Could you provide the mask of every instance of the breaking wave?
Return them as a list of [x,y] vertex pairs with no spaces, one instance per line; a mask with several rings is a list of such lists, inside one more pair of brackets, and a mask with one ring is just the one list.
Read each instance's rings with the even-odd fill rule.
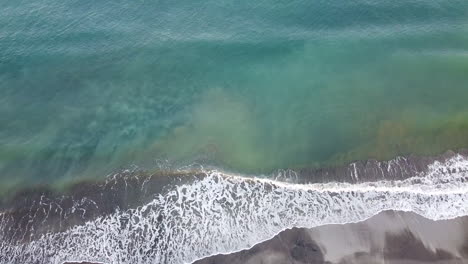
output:
[[228,253],[251,247],[258,243],[271,238],[284,229],[295,227],[313,227],[328,224],[339,224],[362,221],[384,210],[412,211],[433,220],[448,219],[468,214],[468,159],[458,154],[445,162],[434,162],[427,171],[404,180],[392,181],[386,180],[356,184],[340,183],[297,184],[265,179],[248,178],[214,170],[206,172],[206,176],[188,184],[176,186],[165,195],[160,195],[149,203],[135,209],[121,211],[92,220],[61,233],[49,233],[36,240],[26,243],[9,244],[0,238],[0,263],[61,263],[68,260],[80,260],[110,263],[189,263],[204,257],[220,253]]

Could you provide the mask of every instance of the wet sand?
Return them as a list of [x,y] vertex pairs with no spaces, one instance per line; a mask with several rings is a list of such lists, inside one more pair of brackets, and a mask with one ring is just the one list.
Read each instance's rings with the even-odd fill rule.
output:
[[[155,172],[141,171],[123,171],[101,181],[76,183],[70,186],[64,191],[59,192],[47,186],[27,189],[18,191],[14,196],[0,202],[0,224],[5,227],[2,231],[2,238],[9,241],[23,240],[28,241],[32,240],[46,232],[60,232],[76,225],[82,224],[97,217],[111,214],[118,210],[124,210],[138,207],[153,199],[160,194],[164,194],[171,186],[192,181],[205,175],[203,171],[197,170],[175,172],[159,171]],[[300,183],[343,182],[355,183],[383,180],[398,180],[405,179],[426,171],[429,165],[437,161],[443,162],[459,154],[468,158],[468,149],[463,149],[456,152],[449,151],[438,156],[418,156],[412,155],[388,161],[381,161],[371,160],[354,162],[345,166],[316,169],[300,169],[293,172],[286,170],[279,174],[278,180]]]
[[394,211],[385,211],[363,222],[340,225],[327,225],[310,229],[298,228],[283,231],[272,239],[256,245],[250,249],[227,255],[219,255],[210,257],[194,262],[194,264],[289,264],[317,264],[321,263],[334,264],[367,264],[389,263],[393,264],[446,263],[468,263],[468,217],[463,217],[450,220],[434,221],[422,217],[414,213]]
[[[194,263],[200,264],[231,263],[262,263],[267,264],[298,263],[386,263],[405,264],[433,262],[438,263],[467,263],[468,253],[468,216],[452,220],[434,222],[412,213],[394,212],[388,211],[361,223],[353,224],[323,226],[311,229],[294,228],[283,232],[271,240],[259,244],[248,250],[228,255],[214,256]],[[125,171],[114,175],[101,182],[84,182],[73,185],[65,192],[58,192],[46,187],[27,190],[17,193],[15,197],[3,203],[0,208],[1,241],[5,246],[37,240],[42,234],[61,232],[99,217],[141,206],[176,185],[204,177],[204,172],[194,170],[182,172],[151,173],[143,171]],[[436,161],[442,162],[457,155],[468,156],[467,149],[456,153],[451,151],[437,157],[426,157],[410,156],[382,162],[372,160],[355,162],[343,167],[303,170],[298,170],[296,174],[284,173],[279,179],[298,183],[343,182],[355,183],[372,181],[405,179],[428,170],[429,165]],[[122,218],[121,223],[124,227],[126,219]]]

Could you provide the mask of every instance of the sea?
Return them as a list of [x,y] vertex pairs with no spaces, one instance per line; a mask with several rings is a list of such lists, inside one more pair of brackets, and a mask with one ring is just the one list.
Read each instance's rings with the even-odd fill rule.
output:
[[[468,215],[468,158],[457,151],[468,146],[468,1],[463,0],[134,0],[0,0],[0,220],[0,263],[62,263],[68,260],[100,261],[106,263],[190,263],[203,257],[245,249],[272,237],[286,228],[361,221],[384,210],[412,211],[434,220]],[[190,175],[194,179],[160,184],[162,188],[128,207],[114,206],[116,199],[107,201],[112,210],[87,216],[81,211],[82,220],[56,232],[40,226],[32,229],[16,218],[9,218],[9,213],[19,211],[35,222],[28,205],[43,206],[61,205],[60,198],[77,196],[75,186],[86,183],[104,186],[117,177],[137,177],[143,175]],[[355,166],[374,162],[385,172],[358,170]],[[404,162],[411,157],[435,157],[423,165]],[[29,230],[17,241],[10,233],[12,224],[19,230]],[[332,168],[346,168],[351,178],[342,180]],[[81,204],[93,204],[87,193],[79,195]],[[331,170],[319,179],[313,177],[321,170]],[[41,232],[42,237],[27,238],[30,233]],[[440,158],[448,149],[455,152],[444,158]],[[76,204],[66,204],[75,215]],[[405,171],[388,179],[394,170]]]

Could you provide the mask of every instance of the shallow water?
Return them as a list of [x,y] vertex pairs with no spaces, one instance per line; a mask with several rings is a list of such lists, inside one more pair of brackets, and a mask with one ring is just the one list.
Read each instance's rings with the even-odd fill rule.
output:
[[[455,155],[443,162],[435,161],[422,172],[401,180],[382,179],[374,182],[297,184],[268,179],[254,179],[216,171],[206,171],[206,176],[189,183],[172,186],[167,193],[156,195],[154,199],[135,208],[126,210],[116,209],[113,213],[90,219],[83,203],[95,204],[89,208],[102,206],[87,198],[69,204],[67,209],[60,201],[41,197],[39,207],[32,205],[21,213],[28,224],[24,227],[34,232],[41,232],[47,225],[40,225],[36,231],[33,223],[44,222],[58,211],[63,212],[70,210],[79,212],[87,221],[60,232],[47,232],[35,239],[30,239],[15,221],[12,227],[10,220],[14,216],[0,213],[0,254],[0,263],[61,263],[71,260],[79,260],[108,263],[188,263],[212,255],[236,252],[271,238],[283,230],[295,227],[305,227],[309,228],[331,224],[340,224],[363,221],[385,210],[410,211],[433,220],[450,219],[468,215],[468,157],[460,155]],[[396,160],[388,165],[388,170],[397,169],[401,165]],[[14,239],[8,240],[7,232],[15,232]],[[63,223],[73,222],[73,218],[64,217]],[[358,179],[367,175],[354,175]]]
[[448,1],[432,0],[274,1],[219,1],[205,0],[113,1],[3,0],[0,12],[0,177],[3,188],[40,182],[52,183],[79,177],[97,177],[134,164],[148,168],[165,159],[172,164],[203,163],[241,172],[268,173],[275,169],[332,165],[352,160],[372,158],[387,159],[398,154],[417,153],[429,154],[468,145],[468,2],[463,0]]

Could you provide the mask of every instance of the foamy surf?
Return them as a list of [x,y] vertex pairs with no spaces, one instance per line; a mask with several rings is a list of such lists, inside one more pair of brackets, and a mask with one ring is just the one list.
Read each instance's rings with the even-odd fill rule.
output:
[[404,180],[392,181],[386,180],[354,184],[344,183],[297,184],[265,179],[254,179],[213,170],[205,172],[206,176],[188,184],[176,186],[165,195],[160,195],[148,204],[137,208],[100,217],[60,233],[48,233],[36,240],[26,243],[8,243],[0,237],[0,263],[59,263],[75,259],[108,263],[189,263],[204,257],[221,253],[228,253],[251,247],[260,242],[271,238],[282,230],[294,227],[314,227],[327,224],[339,224],[362,221],[384,210],[412,211],[432,220],[448,219],[468,215],[468,160],[459,154],[444,162],[434,162],[427,171]]

